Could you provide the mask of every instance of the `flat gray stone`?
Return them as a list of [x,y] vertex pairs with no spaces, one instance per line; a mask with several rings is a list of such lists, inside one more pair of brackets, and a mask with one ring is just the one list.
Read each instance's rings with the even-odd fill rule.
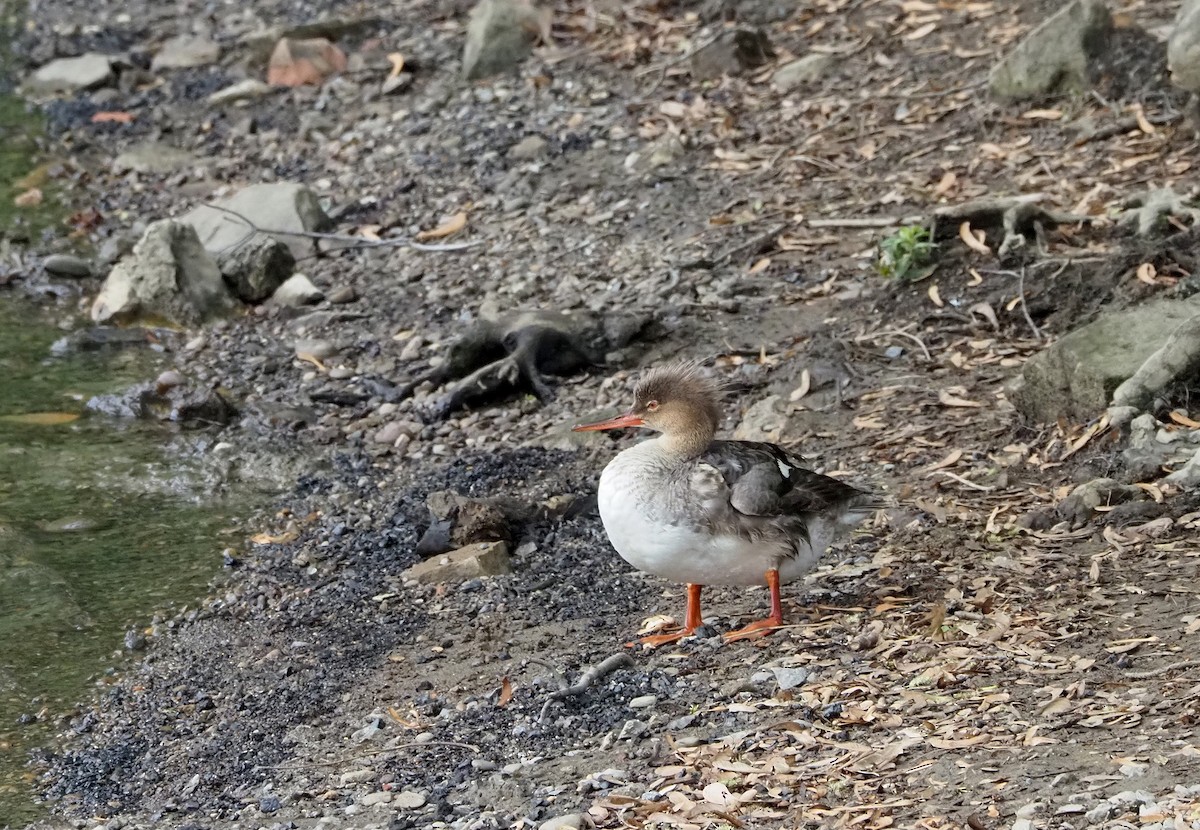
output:
[[226,288],[217,264],[201,245],[194,230],[190,226],[174,220],[160,220],[150,225],[129,256],[117,263],[107,277],[91,308],[93,321],[126,324],[142,320],[164,319],[185,325],[196,325],[232,312],[238,305]]
[[451,552],[435,556],[405,570],[403,576],[423,583],[458,582],[477,577],[512,573],[507,544],[502,541],[473,544]]
[[205,66],[216,62],[220,56],[220,46],[208,38],[192,35],[180,35],[171,38],[164,42],[159,51],[152,60],[151,69],[156,72],[163,69],[184,68]]
[[772,77],[772,84],[782,92],[788,92],[803,85],[812,83],[821,79],[833,64],[833,56],[817,53],[813,53],[780,67]]
[[188,151],[158,142],[147,142],[133,147],[117,156],[112,165],[114,172],[123,173],[130,171],[144,174],[161,175],[170,174],[195,163],[197,158]]
[[992,93],[1001,99],[1014,100],[1062,92],[1083,91],[1088,86],[1090,65],[1103,50],[1112,27],[1112,19],[1104,0],[1072,0],[1031,32],[993,68],[989,80]]
[[25,88],[33,94],[51,94],[92,89],[106,85],[114,79],[112,59],[108,56],[97,53],[87,53],[79,57],[56,59],[42,66],[26,81]]
[[248,218],[259,231],[268,233],[288,246],[297,260],[316,253],[315,241],[311,238],[294,235],[298,232],[318,232],[328,228],[332,223],[321,207],[314,191],[302,184],[282,182],[250,185],[230,197],[214,203],[220,210],[208,205],[200,205],[179,219],[193,226],[204,247],[213,254],[218,254],[246,238],[251,228],[238,216]]
[[548,142],[540,136],[534,135],[526,137],[510,148],[508,153],[509,157],[518,160],[531,160],[539,157],[544,154]]
[[1103,314],[1095,321],[1067,334],[1025,364],[1021,377],[1008,395],[1018,410],[1032,421],[1053,422],[1061,416],[1081,423],[1105,411],[1116,389],[1139,369],[1150,355],[1161,348],[1176,327],[1200,312],[1200,294],[1183,300],[1155,300],[1134,308]]

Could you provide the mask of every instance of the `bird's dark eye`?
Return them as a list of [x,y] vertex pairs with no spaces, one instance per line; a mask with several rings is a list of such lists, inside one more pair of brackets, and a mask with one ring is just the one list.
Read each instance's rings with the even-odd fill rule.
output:
[[655,400],[651,400],[646,405],[646,410],[652,412],[656,411],[659,407],[659,402]]

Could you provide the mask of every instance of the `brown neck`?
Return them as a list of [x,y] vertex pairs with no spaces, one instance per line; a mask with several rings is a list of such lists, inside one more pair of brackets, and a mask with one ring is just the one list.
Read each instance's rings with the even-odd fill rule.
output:
[[669,432],[662,435],[661,444],[666,451],[681,460],[691,460],[699,457],[707,450],[715,435],[715,427],[707,424],[696,424],[689,429]]

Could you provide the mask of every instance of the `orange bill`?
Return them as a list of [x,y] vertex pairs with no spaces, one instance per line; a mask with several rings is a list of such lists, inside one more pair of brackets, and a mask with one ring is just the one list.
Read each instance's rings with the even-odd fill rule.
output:
[[578,425],[573,427],[573,431],[597,431],[621,428],[644,426],[644,420],[631,411],[626,413],[604,421],[583,425]]

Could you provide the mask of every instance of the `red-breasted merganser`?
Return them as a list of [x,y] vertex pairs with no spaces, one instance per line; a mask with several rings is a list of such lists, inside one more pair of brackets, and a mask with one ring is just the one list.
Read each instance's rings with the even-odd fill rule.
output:
[[759,636],[783,625],[779,585],[798,579],[813,569],[832,541],[884,505],[875,496],[803,467],[798,459],[776,444],[714,439],[721,417],[719,387],[692,362],[652,369],[636,385],[634,405],[627,413],[605,421],[575,427],[575,432],[642,426],[662,433],[621,452],[605,468],[599,481],[598,502],[603,525],[616,551],[635,568],[687,585],[686,619],[681,631],[642,638],[646,646],[662,645],[692,634],[701,624],[700,596],[703,585],[768,585],[771,607],[769,616],[726,635],[727,641]]

